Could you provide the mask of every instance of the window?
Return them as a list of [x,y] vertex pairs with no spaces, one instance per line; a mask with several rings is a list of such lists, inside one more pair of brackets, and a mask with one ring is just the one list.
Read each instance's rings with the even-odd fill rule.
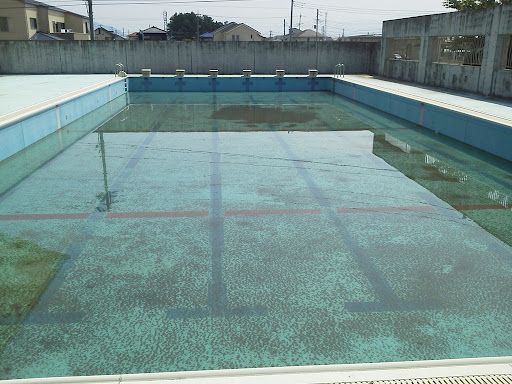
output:
[[9,26],[9,19],[6,17],[0,17],[0,32],[8,32],[10,31]]
[[31,29],[36,29],[37,31],[37,19],[35,18],[30,18],[30,25]]
[[418,37],[412,37],[410,38],[400,38],[388,39],[388,58],[395,60],[402,60],[419,61],[419,56],[421,43],[421,39]]
[[65,23],[61,23],[53,21],[53,32],[56,33],[60,33],[62,29],[65,29]]
[[506,69],[512,69],[512,35],[509,39],[507,52],[506,59],[506,63],[505,65]]
[[482,63],[485,40],[485,36],[450,36],[446,37],[438,37],[433,39],[431,58],[431,61],[444,64],[452,64],[476,66],[480,66]]

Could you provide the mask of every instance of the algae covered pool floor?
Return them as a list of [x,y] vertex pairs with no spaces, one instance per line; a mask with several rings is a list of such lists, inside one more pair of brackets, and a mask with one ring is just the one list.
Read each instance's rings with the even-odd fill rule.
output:
[[[101,127],[79,123],[66,129],[74,143],[64,148],[58,134],[5,162],[0,163],[0,176],[10,172],[9,185],[0,183],[0,288],[14,295],[1,299],[0,342],[0,378],[83,375],[455,358],[510,355],[512,351],[512,251],[510,197],[512,181],[511,164],[339,97],[321,93],[208,94],[129,94],[130,106]],[[34,157],[39,147],[43,166],[31,172]],[[47,153],[54,144],[55,156]]]

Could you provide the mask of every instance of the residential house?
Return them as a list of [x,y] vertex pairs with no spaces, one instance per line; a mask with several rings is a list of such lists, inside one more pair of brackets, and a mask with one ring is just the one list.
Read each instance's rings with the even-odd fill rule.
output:
[[213,34],[209,32],[202,34],[199,37],[200,41],[213,41]]
[[346,42],[381,42],[382,38],[382,35],[378,34],[368,34],[364,35],[358,35],[342,37],[338,38],[337,41]]
[[[332,41],[332,38],[329,37],[310,29],[302,30],[297,29],[292,27],[292,41],[300,41],[304,42],[313,41]],[[272,38],[275,41],[290,41],[290,33],[284,35],[279,35]]]
[[256,30],[250,27],[243,23],[238,23],[232,22],[223,26],[212,32],[213,37],[213,41],[263,41],[264,37]]
[[138,40],[151,41],[164,41],[168,39],[168,35],[166,31],[161,29],[154,26],[148,28],[137,33]]
[[135,32],[128,34],[128,40],[139,40],[139,34],[138,32]]
[[124,40],[126,39],[122,36],[114,32],[103,27],[99,27],[95,29],[95,40],[111,41],[114,40]]
[[37,31],[49,34],[54,34],[58,37],[71,40],[89,40],[89,20],[87,17],[53,6],[34,0],[2,0],[2,5],[0,8],[0,40],[29,40]]
[[51,34],[38,31],[28,40],[35,41],[43,41],[41,40],[48,41],[61,41],[66,39],[61,38]]

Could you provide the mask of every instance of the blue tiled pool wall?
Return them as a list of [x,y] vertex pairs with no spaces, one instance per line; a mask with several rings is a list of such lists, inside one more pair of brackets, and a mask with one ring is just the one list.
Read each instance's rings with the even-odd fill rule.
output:
[[212,78],[204,77],[187,77],[183,78],[169,77],[161,77],[153,76],[148,78],[142,77],[129,77],[128,90],[132,92],[198,92],[277,92],[282,91],[286,92],[309,91],[332,91],[333,82],[331,77],[319,77],[315,78],[297,77],[286,77],[282,78],[272,77],[255,77],[245,78],[240,76]]
[[8,127],[0,130],[0,161],[14,154],[39,140],[121,95],[127,91],[168,92],[257,92],[329,91],[396,116],[508,160],[512,161],[511,143],[512,139],[512,129],[502,125],[404,97],[330,77],[307,78],[303,77],[257,77],[245,78],[240,76],[215,78],[201,77],[187,77],[183,78],[154,76],[149,78],[139,77],[131,77],[109,85],[47,110]]
[[423,127],[455,139],[505,159],[512,161],[512,128],[496,123],[440,107],[428,104],[415,100],[338,79],[334,79],[333,91],[337,94],[388,113]]
[[[80,118],[126,93],[126,80],[120,80],[120,81],[110,84],[86,94],[78,97],[59,105],[55,105],[40,113],[6,127],[0,129],[0,161],[6,159],[41,139],[75,121]],[[127,106],[116,104],[116,108],[121,109]],[[112,111],[113,115],[120,111]],[[106,116],[107,121],[111,115]]]

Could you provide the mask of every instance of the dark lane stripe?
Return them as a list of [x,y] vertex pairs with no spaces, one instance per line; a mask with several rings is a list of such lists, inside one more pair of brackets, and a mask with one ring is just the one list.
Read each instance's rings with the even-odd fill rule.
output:
[[222,272],[223,267],[222,260],[224,245],[224,218],[222,210],[222,180],[220,166],[221,156],[219,152],[219,134],[216,125],[212,131],[211,177],[210,186],[210,237],[212,265],[212,282],[209,288],[208,295],[209,293],[208,302],[214,316],[220,316],[227,312],[227,294]]
[[391,302],[397,301],[398,299],[392,289],[379,272],[375,266],[367,256],[357,242],[353,240],[347,229],[338,216],[336,211],[331,205],[328,198],[312,179],[308,171],[304,166],[303,162],[299,161],[297,157],[292,151],[280,134],[274,131],[274,136],[296,169],[296,170],[305,182],[314,198],[321,207],[324,213],[333,224],[351,252],[351,255],[371,285],[380,301]]
[[[156,124],[152,127],[151,131],[130,157],[121,173],[109,189],[109,193],[98,203],[95,209],[88,217],[82,229],[77,235],[72,244],[64,252],[68,257],[46,289],[28,316],[24,321],[26,323],[46,323],[48,318],[48,310],[55,295],[58,291],[69,273],[74,266],[80,255],[93,235],[97,226],[106,215],[107,205],[107,198],[110,193],[116,193],[120,191],[138,163],[141,160],[149,145],[154,138],[164,120],[165,110],[164,113],[160,114]],[[62,314],[63,321],[66,317],[65,314]],[[78,321],[80,316],[73,317]],[[55,314],[57,318],[60,316]]]
[[427,310],[439,308],[438,304],[434,302],[405,302],[399,298],[371,260],[365,253],[363,248],[353,239],[348,230],[339,217],[337,210],[332,207],[327,197],[320,188],[312,179],[308,171],[304,166],[303,162],[299,160],[282,137],[280,133],[273,131],[274,136],[296,169],[307,185],[311,193],[321,207],[323,212],[334,226],[348,248],[353,259],[372,287],[377,298],[378,302],[345,302],[345,309],[350,312],[367,312],[400,311]]

